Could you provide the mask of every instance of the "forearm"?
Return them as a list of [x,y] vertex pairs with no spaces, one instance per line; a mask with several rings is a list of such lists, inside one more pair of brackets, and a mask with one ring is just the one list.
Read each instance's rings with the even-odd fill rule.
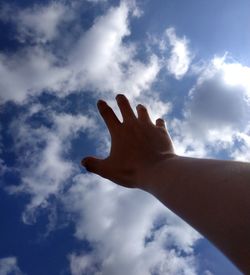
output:
[[145,190],[151,193],[170,209],[186,221],[211,241],[223,252],[244,272],[250,272],[250,206],[249,202],[250,196],[250,165],[247,163],[216,160],[188,158],[176,156],[156,164],[146,175],[143,185]]

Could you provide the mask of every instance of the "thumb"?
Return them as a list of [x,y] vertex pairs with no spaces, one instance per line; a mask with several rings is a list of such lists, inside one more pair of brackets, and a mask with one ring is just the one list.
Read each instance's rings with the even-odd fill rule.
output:
[[104,161],[105,160],[94,157],[92,157],[88,156],[90,157],[86,157],[81,161],[81,165],[85,167],[87,171],[92,172],[98,174],[102,174],[104,163]]

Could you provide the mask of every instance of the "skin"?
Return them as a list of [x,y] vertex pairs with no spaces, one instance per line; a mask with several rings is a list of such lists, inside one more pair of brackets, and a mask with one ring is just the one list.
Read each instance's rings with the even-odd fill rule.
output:
[[133,111],[127,98],[119,93],[116,98],[123,119],[121,123],[110,106],[104,100],[99,100],[97,104],[100,113],[110,133],[111,139],[111,148],[109,156],[105,159],[101,159],[91,156],[85,157],[82,161],[82,165],[88,170],[112,181],[117,184],[130,188],[139,188],[152,194],[170,209],[178,215],[208,239],[216,246],[245,274],[250,274],[250,164],[242,162],[182,157],[175,154],[174,147],[165,125],[164,119],[158,118],[154,124],[151,120],[146,108],[140,104],[136,107],[137,117]]

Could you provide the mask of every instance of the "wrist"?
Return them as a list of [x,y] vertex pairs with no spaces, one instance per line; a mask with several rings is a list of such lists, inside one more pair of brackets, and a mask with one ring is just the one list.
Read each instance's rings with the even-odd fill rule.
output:
[[173,171],[177,171],[174,167],[178,161],[181,157],[173,153],[169,153],[164,155],[163,155],[156,161],[154,161],[148,165],[145,165],[139,169],[137,176],[137,183],[136,187],[150,193],[154,193],[154,189],[158,189],[157,185],[161,184],[162,181],[164,181],[164,185],[168,185],[172,182],[174,181],[174,175]]

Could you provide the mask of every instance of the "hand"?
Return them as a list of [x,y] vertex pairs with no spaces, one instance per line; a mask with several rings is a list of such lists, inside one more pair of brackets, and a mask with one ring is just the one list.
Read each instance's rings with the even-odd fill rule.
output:
[[156,125],[153,124],[145,107],[140,104],[136,106],[138,118],[134,113],[127,98],[124,95],[120,94],[115,96],[124,121],[121,123],[115,114],[111,107],[109,107],[105,101],[99,100],[97,105],[100,113],[106,124],[111,136],[111,146],[110,155],[104,159],[100,159],[90,156],[83,159],[82,164],[89,171],[95,173],[120,185],[127,187],[143,188],[145,176],[158,163],[162,161],[175,156],[172,141],[166,129],[164,120],[160,118],[156,120]]

